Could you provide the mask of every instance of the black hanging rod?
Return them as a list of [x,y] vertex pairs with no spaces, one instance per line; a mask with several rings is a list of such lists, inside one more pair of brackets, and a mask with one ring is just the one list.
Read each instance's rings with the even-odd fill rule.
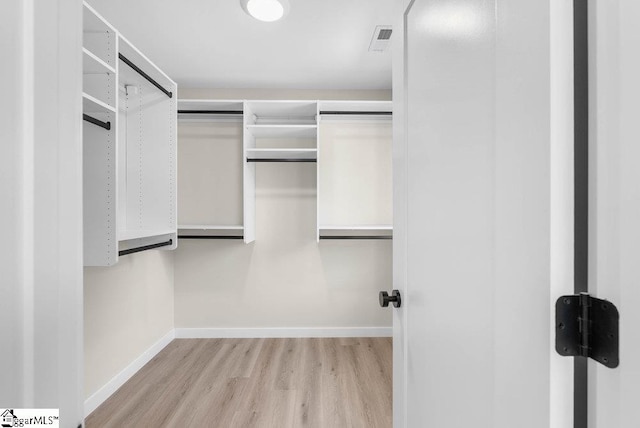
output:
[[263,163],[270,162],[310,162],[314,163],[317,162],[317,159],[301,158],[257,158],[251,159],[253,158],[247,158],[247,162]]
[[389,111],[320,111],[320,115],[380,115],[391,116],[393,112]]
[[339,236],[320,236],[320,239],[323,240],[327,239],[330,240],[390,240],[394,238],[389,235],[371,235],[373,236],[365,235],[360,236],[354,235],[341,235]]
[[219,114],[220,115],[242,115],[244,111],[240,110],[178,110],[178,114],[196,114],[215,115]]
[[105,122],[92,117],[86,114],[83,114],[83,120],[103,128],[107,130],[111,130],[111,123],[109,122]]
[[226,239],[231,240],[244,239],[244,236],[240,236],[220,235],[179,235],[178,238],[181,239]]
[[173,94],[162,86],[155,80],[138,67],[123,55],[124,54],[119,53],[119,59],[121,60],[139,74],[164,93],[171,99]]
[[144,246],[138,247],[133,248],[119,251],[119,256],[122,256],[140,252],[161,247],[168,246],[173,244],[173,240],[169,239],[168,241]]

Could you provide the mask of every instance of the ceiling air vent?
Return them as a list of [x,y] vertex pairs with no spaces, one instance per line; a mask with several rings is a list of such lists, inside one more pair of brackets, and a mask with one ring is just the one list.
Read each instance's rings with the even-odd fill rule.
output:
[[390,29],[381,29],[378,34],[377,40],[389,40],[391,36],[392,30]]
[[373,36],[369,47],[369,51],[374,52],[382,52],[386,50],[389,45],[392,32],[392,26],[386,25],[380,25],[375,28]]

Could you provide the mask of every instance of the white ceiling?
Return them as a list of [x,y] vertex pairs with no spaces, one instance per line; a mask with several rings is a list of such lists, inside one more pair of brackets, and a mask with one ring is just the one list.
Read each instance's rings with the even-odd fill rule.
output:
[[239,0],[89,0],[90,4],[124,35],[182,87],[241,88],[342,89],[391,89],[391,52],[369,52],[368,48],[376,25],[390,25],[394,0],[290,0],[291,10],[283,20],[273,23],[263,23],[252,18],[243,11]]

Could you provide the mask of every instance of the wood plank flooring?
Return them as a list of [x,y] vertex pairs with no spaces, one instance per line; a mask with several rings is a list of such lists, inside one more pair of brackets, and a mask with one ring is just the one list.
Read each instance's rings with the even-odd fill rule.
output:
[[308,338],[302,339],[175,339],[86,419],[86,428],[109,427],[279,427],[316,427],[329,428],[352,427],[375,428],[392,426],[392,338]]

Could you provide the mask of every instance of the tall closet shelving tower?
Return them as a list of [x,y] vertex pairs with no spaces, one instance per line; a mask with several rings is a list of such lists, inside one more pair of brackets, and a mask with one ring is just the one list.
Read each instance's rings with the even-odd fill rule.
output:
[[393,234],[392,191],[392,101],[319,101],[318,106],[319,127],[321,134],[319,138],[319,147],[322,151],[318,159],[318,211],[317,234],[318,240],[329,239],[391,239]]
[[197,239],[244,239],[243,192],[242,188],[243,176],[242,156],[243,118],[244,101],[240,100],[178,100],[178,108],[180,125],[179,134],[181,155],[187,164],[181,169],[181,191],[179,198],[181,209],[178,229],[180,238]]
[[177,161],[176,84],[91,7],[85,1],[83,32],[83,92],[84,232],[84,261],[86,266],[109,266],[117,263],[119,256],[152,248],[175,249],[177,245],[176,165]]
[[318,156],[317,135],[318,131],[317,114],[317,101],[244,101],[244,140],[243,144],[244,154],[243,158],[244,166],[244,211],[245,243],[255,241],[256,231],[256,164],[266,162],[301,162],[316,165]]

